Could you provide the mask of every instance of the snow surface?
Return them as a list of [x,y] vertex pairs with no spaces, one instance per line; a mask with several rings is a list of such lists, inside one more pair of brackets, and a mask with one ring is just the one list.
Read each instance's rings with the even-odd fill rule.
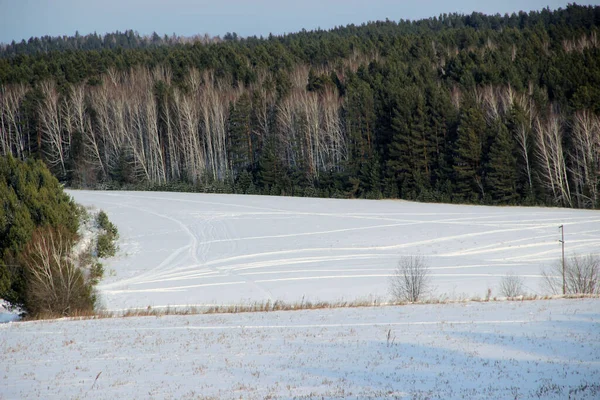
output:
[[600,399],[600,301],[596,299],[511,302],[472,303],[235,314],[121,318],[75,321],[62,320],[12,323],[0,325],[0,399],[38,398],[43,399],[91,398],[97,399],[194,398],[234,399],[300,398],[516,399]]
[[5,301],[0,299],[0,324],[3,323],[9,322],[16,321],[19,319],[19,310],[12,309]]
[[[330,309],[280,312],[18,322],[0,323],[0,399],[135,398],[261,398],[544,399],[600,399],[600,299],[556,300]],[[600,212],[545,208],[500,208],[387,201],[335,200],[201,194],[69,191],[78,203],[104,209],[120,231],[119,256],[105,260],[105,278],[99,287],[104,306],[111,311],[135,308],[243,303],[271,300],[349,300],[388,297],[388,281],[401,255],[427,255],[438,297],[485,296],[489,288],[496,294],[499,279],[509,271],[522,276],[530,293],[539,293],[541,268],[560,259],[559,226],[564,223],[568,253],[600,253]]]
[[434,296],[454,298],[479,296],[484,298],[490,288],[497,297],[501,278],[508,273],[520,274],[530,294],[545,294],[540,285],[542,268],[559,261],[561,253],[559,225],[564,225],[567,254],[600,254],[600,212],[557,208],[493,207],[418,203],[402,201],[378,201],[177,193],[95,191],[68,191],[77,202],[105,210],[120,231],[119,256],[105,261],[105,278],[99,287],[104,307],[110,310],[151,307],[248,303],[272,300],[299,302],[303,299],[335,301],[371,298],[388,299],[389,280],[401,256],[419,254],[426,256],[433,276]]

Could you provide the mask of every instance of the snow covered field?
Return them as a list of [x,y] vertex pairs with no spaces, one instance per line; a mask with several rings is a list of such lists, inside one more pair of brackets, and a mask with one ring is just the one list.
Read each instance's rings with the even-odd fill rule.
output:
[[522,276],[530,294],[542,294],[540,274],[542,268],[559,260],[561,254],[559,225],[564,224],[567,254],[600,254],[600,212],[553,208],[492,207],[416,203],[401,201],[372,201],[179,193],[68,191],[78,203],[104,209],[118,228],[121,236],[119,256],[105,262],[105,278],[99,287],[104,307],[110,310],[168,306],[245,303],[270,300],[299,301],[303,299],[335,301],[371,298],[388,299],[388,280],[402,255],[420,254],[426,256],[431,267],[436,296],[459,297],[485,296],[489,288],[497,296],[500,278],[511,272]]
[[234,399],[298,398],[509,399],[600,399],[600,308],[598,299],[473,303],[235,314],[121,318],[79,321],[47,321],[0,324],[0,399],[38,398],[43,399],[91,398],[97,399],[196,398]]
[[[0,324],[0,399],[129,398],[260,398],[545,399],[600,399],[600,299],[571,300],[529,301],[310,310],[282,312],[15,322]],[[105,278],[99,287],[104,306],[110,310],[153,307],[243,303],[270,301],[388,299],[388,279],[402,255],[427,255],[438,297],[484,296],[490,288],[496,296],[500,280],[508,271],[522,276],[530,293],[540,293],[540,268],[560,259],[559,226],[564,223],[568,253],[600,253],[600,212],[543,208],[503,208],[426,204],[397,201],[334,200],[199,194],[69,191],[79,203],[104,209],[120,230],[119,255],[105,262]]]

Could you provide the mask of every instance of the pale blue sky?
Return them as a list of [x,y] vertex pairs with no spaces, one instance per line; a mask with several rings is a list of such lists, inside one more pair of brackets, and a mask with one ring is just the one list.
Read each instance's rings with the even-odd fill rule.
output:
[[[548,6],[552,9],[566,6],[569,1],[547,0],[499,0],[493,1],[471,0],[377,0],[364,1],[354,0],[227,0],[94,0],[0,0],[0,42],[7,43],[36,36],[51,35],[73,35],[77,29],[82,35],[93,32],[104,33],[132,29],[142,34],[149,34],[155,31],[160,34],[176,34],[186,36],[207,33],[212,36],[223,35],[227,32],[236,32],[242,36],[290,33],[305,28],[309,30],[319,27],[325,29],[350,23],[358,24],[372,20],[418,19],[451,12],[468,13],[475,11],[500,14],[541,9]],[[599,1],[583,2],[577,4],[598,4]]]

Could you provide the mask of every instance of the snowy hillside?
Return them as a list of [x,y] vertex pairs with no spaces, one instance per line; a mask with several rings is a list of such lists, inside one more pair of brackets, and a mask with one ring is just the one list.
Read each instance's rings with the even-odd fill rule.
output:
[[[252,399],[275,398],[528,399],[596,399],[600,397],[600,303],[598,299],[492,302],[310,310],[280,312],[17,322],[0,324],[0,399],[129,398]],[[121,233],[119,256],[105,261],[105,278],[99,287],[105,308],[112,310],[152,307],[242,303],[280,299],[285,301],[357,299],[368,297],[388,298],[388,279],[402,255],[423,254],[429,259],[437,296],[484,296],[489,288],[496,295],[499,280],[509,271],[522,276],[530,293],[540,292],[540,268],[560,259],[559,226],[564,223],[568,253],[597,254],[600,248],[600,212],[536,208],[501,208],[412,203],[400,201],[360,201],[196,194],[70,191],[77,202],[104,209]]]
[[426,256],[431,267],[436,296],[460,297],[485,296],[489,288],[497,296],[500,278],[510,272],[522,276],[529,293],[541,293],[541,268],[560,260],[559,225],[564,224],[567,255],[574,253],[585,254],[600,252],[600,212],[553,208],[493,207],[415,203],[402,201],[372,201],[177,193],[69,191],[77,202],[104,209],[120,230],[119,256],[106,262],[105,278],[99,287],[105,308],[113,310],[152,306],[244,303],[271,300],[300,301],[304,298],[312,300],[353,300],[371,297],[388,299],[388,280],[402,255],[420,254]]

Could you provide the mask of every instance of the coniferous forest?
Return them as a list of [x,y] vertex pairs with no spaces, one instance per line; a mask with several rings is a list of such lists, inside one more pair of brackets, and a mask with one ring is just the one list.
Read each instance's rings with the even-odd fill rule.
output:
[[42,159],[60,181],[73,187],[181,190],[304,196],[383,198],[491,204],[533,204],[588,208],[600,208],[600,7],[571,5],[564,9],[505,15],[446,15],[418,21],[384,21],[278,36],[242,38],[233,33],[220,37],[143,37],[131,31],[100,35],[37,38],[0,46],[0,155]]

